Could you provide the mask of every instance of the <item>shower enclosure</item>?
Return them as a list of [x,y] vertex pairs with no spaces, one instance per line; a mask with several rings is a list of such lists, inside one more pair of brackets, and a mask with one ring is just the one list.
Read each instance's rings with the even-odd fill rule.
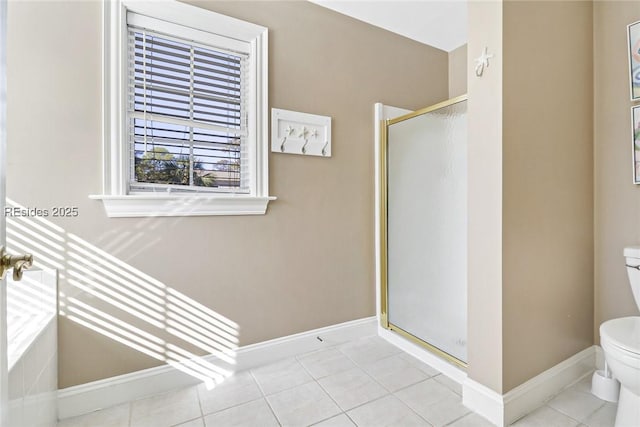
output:
[[380,279],[380,317],[382,326],[416,342],[459,366],[466,366],[467,308],[467,100],[466,95],[391,119],[381,122],[379,155],[380,161],[379,205],[380,245],[379,273]]

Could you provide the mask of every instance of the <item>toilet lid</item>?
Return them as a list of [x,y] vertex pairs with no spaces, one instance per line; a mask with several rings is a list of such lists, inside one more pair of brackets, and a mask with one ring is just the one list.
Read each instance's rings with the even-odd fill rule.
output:
[[640,354],[640,317],[626,317],[624,318],[613,319],[605,322],[601,325],[600,332],[601,338],[606,340],[611,344],[630,352]]

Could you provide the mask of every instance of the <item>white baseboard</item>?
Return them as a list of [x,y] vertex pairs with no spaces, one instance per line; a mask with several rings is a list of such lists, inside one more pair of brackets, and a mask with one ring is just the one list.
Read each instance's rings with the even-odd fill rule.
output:
[[[377,334],[398,347],[463,385],[463,404],[499,427],[506,426],[539,407],[566,387],[578,381],[602,363],[602,351],[597,345],[588,348],[533,378],[503,395],[494,391],[467,377],[465,372],[395,333],[380,327],[375,317],[370,317],[313,330],[242,347],[237,350],[235,370],[240,371],[319,349],[330,347],[343,342]],[[64,389],[58,391],[58,411],[60,419],[76,416],[130,401],[197,384],[199,380],[168,365],[157,367]],[[215,357],[206,355],[205,360],[211,363],[216,363]]]
[[442,358],[408,340],[394,332],[382,327],[378,325],[378,335],[397,347],[408,353],[439,371],[462,385],[468,376],[465,371],[453,365]]
[[504,395],[505,419],[507,424],[511,423],[532,411],[557,394],[563,389],[581,380],[584,376],[592,373],[596,365],[596,346],[591,346],[549,369],[510,391]]
[[591,346],[529,380],[503,395],[480,384],[469,378],[463,383],[463,404],[474,411],[500,427],[508,425],[539,407],[566,387],[573,384],[592,372],[596,366],[596,346]]
[[[58,390],[58,413],[60,419],[69,418],[130,401],[197,384],[199,380],[169,365],[158,367]],[[234,370],[239,371],[249,369],[289,357],[335,345],[344,342],[376,334],[376,317],[369,317],[313,330],[242,347],[237,350]],[[217,359],[213,356],[205,356],[203,359],[214,364]]]
[[504,427],[504,403],[502,394],[499,393],[469,378],[467,378],[462,385],[463,387],[463,396],[462,401],[463,405],[485,418],[497,426]]

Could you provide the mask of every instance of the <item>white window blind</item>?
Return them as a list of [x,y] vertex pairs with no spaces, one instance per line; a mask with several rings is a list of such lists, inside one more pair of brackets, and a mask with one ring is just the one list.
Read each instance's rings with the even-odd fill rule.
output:
[[248,55],[156,32],[129,24],[127,28],[128,36],[127,60],[128,74],[128,91],[127,114],[130,167],[129,192],[161,191],[205,191],[246,193],[250,192],[247,139]]

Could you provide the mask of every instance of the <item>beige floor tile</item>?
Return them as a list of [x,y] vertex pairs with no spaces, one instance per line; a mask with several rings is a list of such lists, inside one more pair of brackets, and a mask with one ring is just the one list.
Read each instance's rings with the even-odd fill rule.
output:
[[351,369],[355,367],[355,363],[344,354],[336,348],[331,348],[329,349],[321,350],[298,357],[298,360],[311,375],[316,379],[322,378],[331,375]]
[[429,424],[393,395],[389,395],[380,399],[373,401],[347,412],[347,414],[359,427],[393,427],[400,426],[404,427],[417,426],[423,426],[428,427]]
[[567,389],[551,400],[548,404],[548,406],[576,420],[583,422],[599,409],[606,403],[590,394],[572,390],[573,389]]
[[343,414],[338,415],[329,419],[313,425],[313,427],[355,427],[355,425],[347,415],[343,413]]
[[544,406],[529,414],[512,424],[515,427],[572,427],[577,426],[579,422],[547,406]]
[[431,378],[398,391],[394,394],[400,399],[412,407],[419,407],[429,405],[448,398],[454,398],[458,397],[455,393]]
[[388,390],[392,392],[427,379],[428,375],[398,355],[392,355],[392,356],[381,359],[374,362],[361,365],[364,370]]
[[261,388],[265,395],[273,394],[278,392],[304,384],[313,380],[300,363],[294,358],[290,358],[279,362],[252,370],[252,374]]
[[132,402],[131,413],[131,427],[170,427],[196,418],[202,416],[196,387],[191,387],[170,393]]
[[205,426],[203,418],[199,418],[174,426],[177,427],[203,427]]
[[[448,426],[450,427],[494,427],[493,424],[484,418],[474,413],[471,413],[455,421]],[[554,427],[552,426],[546,426],[549,427]]]
[[583,378],[575,384],[570,387],[571,390],[585,393],[590,394],[591,392],[592,378],[592,374],[589,374]]
[[370,363],[401,352],[401,350],[379,337],[371,337],[350,342],[340,346],[339,349],[351,359],[358,364],[363,364]]
[[82,416],[70,418],[60,421],[56,426],[61,427],[128,427],[129,425],[130,403],[125,404],[93,412]]
[[321,386],[338,404],[345,411],[383,396],[388,393],[385,389],[361,369],[357,367],[353,369],[323,378],[318,381]]
[[448,388],[453,391],[458,395],[461,396],[462,394],[462,385],[449,377],[443,374],[439,374],[441,375],[434,376],[433,379],[440,383],[444,385]]
[[614,425],[616,416],[617,406],[616,404],[607,402],[604,406],[599,409],[585,420],[584,424],[589,427],[610,427]]
[[418,359],[407,353],[401,352],[403,353],[399,353],[399,356],[406,360],[413,365],[430,377],[440,374],[440,372],[434,368]]
[[329,397],[316,382],[312,382],[271,395],[266,398],[268,402],[282,426],[292,426],[309,425],[329,418],[340,413],[341,411],[334,401]]
[[452,393],[452,395],[436,402],[426,405],[413,402],[413,405],[408,403],[406,404],[409,406],[432,425],[436,427],[444,426],[464,416],[471,411],[463,405],[460,397]]
[[230,408],[224,410],[204,417],[206,427],[230,427],[234,426],[251,427],[273,427],[280,426],[264,398],[261,398],[254,401]]
[[228,408],[260,398],[262,394],[256,382],[250,372],[241,372],[230,377],[209,391],[202,383],[198,388],[198,392],[203,414],[205,415]]

